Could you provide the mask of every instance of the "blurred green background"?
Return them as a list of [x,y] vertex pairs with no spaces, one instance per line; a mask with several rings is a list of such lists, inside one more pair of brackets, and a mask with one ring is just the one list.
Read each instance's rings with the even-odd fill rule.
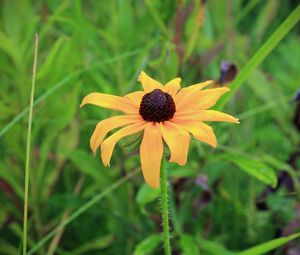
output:
[[[163,83],[177,76],[182,76],[184,86],[209,79],[222,80],[228,73],[219,74],[221,61],[228,61],[240,71],[250,58],[293,10],[300,1],[258,0],[199,1],[195,0],[138,1],[122,0],[101,1],[59,0],[30,1],[0,0],[0,254],[20,254],[22,241],[25,157],[29,101],[35,32],[39,33],[39,50],[33,124],[29,208],[29,249],[36,249],[35,254],[162,254],[159,190],[153,190],[145,185],[141,172],[112,189],[118,180],[140,168],[137,152],[128,152],[122,142],[115,148],[110,168],[104,168],[98,155],[94,158],[89,148],[89,138],[98,121],[115,114],[111,111],[91,106],[79,109],[82,98],[91,91],[121,95],[141,89],[136,77],[142,69]],[[216,150],[193,140],[187,166],[169,165],[172,240],[173,254],[196,254],[221,255],[242,250],[275,238],[300,231],[299,153],[300,105],[295,99],[300,83],[300,26],[294,28],[243,84],[226,105],[224,111],[240,118],[241,125],[212,124],[219,140]],[[92,207],[86,208],[65,227],[56,232],[37,249],[37,245],[48,233],[98,194],[103,194]],[[300,254],[299,242],[295,241],[271,254]]]

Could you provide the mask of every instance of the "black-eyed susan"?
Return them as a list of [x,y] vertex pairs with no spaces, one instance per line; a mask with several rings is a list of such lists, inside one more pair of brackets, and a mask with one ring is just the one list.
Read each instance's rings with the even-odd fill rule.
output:
[[[126,114],[112,117],[101,121],[97,125],[90,139],[90,145],[94,155],[98,147],[101,146],[101,157],[104,165],[109,166],[113,150],[117,142],[124,137],[138,132],[143,130],[143,137],[140,146],[140,156],[141,166],[144,178],[148,185],[154,188],[159,187],[160,166],[163,154],[164,146],[164,140],[170,151],[170,162],[175,162],[181,165],[186,164],[191,133],[198,140],[215,147],[217,143],[215,135],[212,128],[203,122],[208,121],[222,121],[234,123],[238,123],[238,119],[221,112],[207,109],[212,107],[223,94],[230,90],[225,87],[201,90],[205,87],[213,83],[213,81],[208,81],[196,84],[188,87],[180,88],[181,78],[176,78],[163,85],[149,76],[145,72],[141,72],[138,79],[141,83],[143,87],[143,91],[134,92],[122,97],[118,96],[99,93],[91,93],[84,98],[81,105],[91,104],[120,111]],[[106,135],[115,128],[122,128],[107,138]]]

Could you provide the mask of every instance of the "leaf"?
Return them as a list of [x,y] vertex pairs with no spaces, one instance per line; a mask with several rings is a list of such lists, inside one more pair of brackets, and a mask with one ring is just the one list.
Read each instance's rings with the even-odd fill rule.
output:
[[200,2],[195,2],[194,12],[191,16],[191,17],[188,21],[191,31],[189,31],[189,37],[187,42],[185,51],[184,60],[188,60],[197,46],[197,42],[198,36],[204,21],[204,15],[205,3],[206,2],[202,1],[200,6],[198,6]]
[[264,183],[271,186],[271,187],[275,188],[277,184],[277,177],[273,169],[264,163],[255,159],[243,156],[244,155],[238,155],[230,154],[225,158],[228,160],[232,162],[247,173],[252,176]]
[[204,254],[211,255],[221,255],[219,254],[226,255],[232,255],[234,254],[230,251],[229,251],[224,247],[220,244],[214,241],[207,240],[201,239],[200,241],[200,245],[201,249],[203,249],[206,253]]
[[188,178],[195,177],[199,174],[199,170],[198,167],[194,167],[191,163],[189,165],[185,166],[180,166],[179,169],[177,164],[169,163],[167,164],[172,165],[171,169],[173,170],[169,172],[168,175],[174,177],[181,177]]
[[0,252],[1,254],[12,255],[18,254],[18,249],[4,240],[0,240]]
[[114,240],[114,236],[112,235],[105,235],[107,236],[102,236],[86,243],[81,246],[80,246],[75,250],[71,253],[77,255],[85,253],[90,251],[93,250],[103,249],[103,248],[107,247],[112,244]]
[[156,235],[151,235],[149,236],[137,245],[134,251],[133,255],[143,255],[150,254],[162,241],[162,236],[159,234],[154,234]]
[[121,140],[120,143],[123,148],[130,153],[132,153],[138,151],[142,140],[143,134],[143,132],[142,131],[137,133],[126,137]]
[[81,172],[91,177],[96,181],[100,183],[105,183],[109,184],[109,180],[104,168],[101,164],[99,159],[95,158],[92,154],[79,149],[73,151],[68,154],[69,159],[72,161]]
[[268,0],[260,13],[256,19],[256,23],[254,27],[255,28],[254,33],[254,37],[258,40],[266,34],[266,30],[268,30],[270,26],[276,17],[279,9],[279,1],[277,0]]
[[157,199],[160,195],[160,189],[154,189],[150,187],[146,184],[144,183],[140,188],[138,192],[136,197],[136,201],[140,207],[143,207],[147,204]]
[[180,236],[180,245],[182,249],[183,253],[183,255],[200,255],[199,250],[193,237],[193,236],[185,234],[184,234]]
[[272,155],[264,154],[262,156],[262,160],[267,163],[274,167],[277,170],[285,170],[294,171],[294,170],[290,165],[285,162],[282,161],[277,158],[273,157]]
[[9,168],[0,162],[0,178],[2,178],[11,186],[13,190],[18,196],[18,197],[23,198],[24,196],[24,192],[21,185],[20,186],[20,181],[18,177],[19,176],[16,176],[14,171],[11,170],[13,169],[7,169]]
[[57,39],[49,53],[43,64],[40,68],[37,74],[37,79],[43,78],[45,76],[49,73],[51,73],[51,68],[52,70],[53,65],[55,65],[55,61],[56,57],[59,57],[59,52],[61,48],[66,42],[67,39],[64,37],[59,37],[61,38]]
[[290,241],[300,237],[300,233],[296,233],[286,237],[277,238],[259,245],[253,247],[241,252],[239,252],[235,255],[257,255],[264,254],[281,246],[289,242]]
[[10,38],[6,35],[0,29],[0,49],[4,51],[4,52],[8,54],[15,63],[15,64],[19,64],[19,55],[18,55],[16,50],[13,46],[13,44]]

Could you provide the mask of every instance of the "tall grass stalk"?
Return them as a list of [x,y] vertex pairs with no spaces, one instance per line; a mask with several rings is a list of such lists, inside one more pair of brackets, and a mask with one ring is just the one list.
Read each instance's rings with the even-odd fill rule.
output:
[[27,137],[26,154],[25,176],[25,180],[24,201],[24,206],[23,227],[23,255],[27,255],[27,243],[28,221],[28,201],[30,169],[30,158],[31,138],[32,122],[33,108],[34,94],[35,88],[36,68],[37,64],[38,44],[38,35],[36,32],[35,38],[34,59],[32,75],[31,93],[30,98],[29,114],[28,121]]

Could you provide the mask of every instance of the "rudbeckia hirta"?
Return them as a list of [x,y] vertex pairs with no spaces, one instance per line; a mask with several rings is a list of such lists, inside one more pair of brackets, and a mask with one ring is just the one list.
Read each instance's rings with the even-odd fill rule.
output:
[[[238,119],[224,113],[217,111],[208,109],[212,107],[223,94],[229,91],[227,87],[207,89],[203,90],[203,88],[213,83],[212,80],[196,84],[188,87],[180,88],[181,78],[176,78],[163,85],[149,76],[145,72],[141,72],[138,79],[141,83],[144,90],[131,93],[122,97],[118,96],[99,93],[91,93],[84,98],[81,105],[90,104],[119,111],[124,113],[124,115],[119,115],[100,121],[97,125],[90,139],[90,146],[94,154],[99,146],[101,147],[101,155],[102,161],[105,166],[109,166],[112,153],[117,142],[124,137],[143,131],[143,135],[140,147],[140,156],[141,166],[144,178],[148,185],[154,188],[159,187],[160,166],[163,154],[164,146],[164,141],[170,150],[170,162],[175,162],[182,166],[186,164],[190,139],[190,134],[196,139],[215,147],[217,143],[213,129],[203,122],[210,121],[222,121],[234,123],[238,123]],[[117,128],[121,128],[107,138],[106,137],[107,133]]]

